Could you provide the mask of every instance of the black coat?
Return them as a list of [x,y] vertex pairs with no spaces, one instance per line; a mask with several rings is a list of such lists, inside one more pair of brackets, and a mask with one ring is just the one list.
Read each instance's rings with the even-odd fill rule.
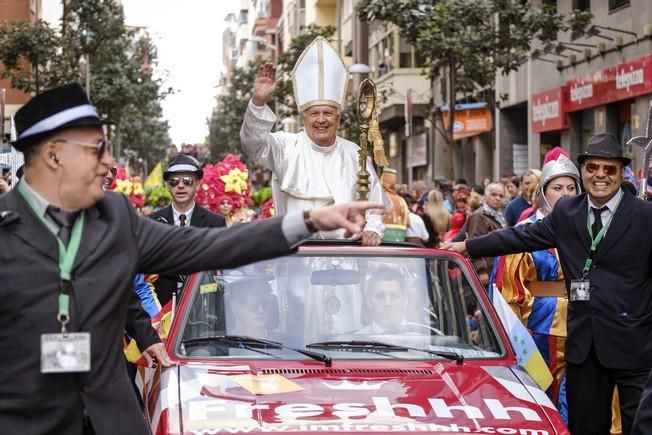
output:
[[[225,218],[197,205],[196,204],[191,217],[190,226],[203,228],[214,227],[225,227]],[[154,283],[156,294],[161,305],[165,305],[172,297],[173,293],[177,291],[177,283],[181,278],[177,276],[167,275],[161,275]],[[163,223],[174,225],[174,220],[172,206],[167,206],[150,215],[150,218]]]
[[[570,301],[568,305],[568,334],[566,342],[566,360],[574,364],[580,364],[585,360],[593,342],[598,359],[603,366],[613,369],[640,369],[652,367],[652,230],[652,205],[625,193],[605,236],[597,249],[590,272],[591,298],[589,302]],[[549,216],[533,224],[504,229],[466,242],[469,255],[473,257],[486,257],[527,251],[531,252],[554,247],[558,248],[567,290],[571,279],[579,279],[590,249],[590,239],[587,228],[588,207],[586,193],[572,198],[562,198]]]
[[19,219],[0,221],[0,337],[0,432],[10,434],[82,434],[82,409],[87,411],[97,435],[130,434],[145,434],[149,432],[127,375],[123,352],[123,335],[128,308],[134,308],[133,277],[138,273],[188,274],[196,271],[229,268],[292,252],[281,229],[281,217],[252,224],[242,224],[226,230],[219,229],[177,228],[137,216],[124,195],[107,192],[103,200],[86,211],[81,244],[73,268],[69,331],[85,331],[91,333],[91,371],[83,374],[40,374],[40,334],[61,331],[56,319],[59,285],[58,248],[54,237],[15,189],[0,198],[0,211],[9,210],[18,213]]

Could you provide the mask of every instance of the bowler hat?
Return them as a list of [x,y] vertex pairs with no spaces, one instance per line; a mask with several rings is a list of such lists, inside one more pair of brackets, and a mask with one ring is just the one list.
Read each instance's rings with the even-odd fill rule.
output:
[[17,140],[12,144],[17,150],[22,151],[61,130],[74,127],[100,127],[105,123],[98,115],[96,108],[91,104],[86,93],[79,84],[70,84],[51,89],[35,96],[16,112],[14,119],[17,136]]
[[179,153],[171,158],[168,163],[168,167],[163,174],[163,178],[166,182],[170,176],[174,173],[186,172],[195,173],[200,180],[204,176],[199,161],[190,155]]
[[594,157],[608,159],[616,159],[622,161],[624,166],[630,164],[631,160],[623,155],[622,148],[618,140],[613,134],[607,133],[602,133],[591,137],[588,142],[586,151],[578,156],[577,160],[580,165],[589,157]]

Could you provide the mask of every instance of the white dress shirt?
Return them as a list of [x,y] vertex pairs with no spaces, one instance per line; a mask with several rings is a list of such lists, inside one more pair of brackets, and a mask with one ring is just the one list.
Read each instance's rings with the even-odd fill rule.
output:
[[192,206],[188,211],[184,212],[179,212],[172,204],[173,217],[174,221],[174,225],[178,227],[180,226],[180,221],[179,216],[182,214],[186,215],[185,224],[186,227],[190,226],[190,222],[195,206],[195,205],[194,201]]
[[[608,227],[615,211],[615,209],[624,193],[621,188],[616,195],[615,195],[605,204],[606,208],[602,211],[600,216],[603,227]],[[588,204],[588,213],[589,225],[592,226],[595,220],[595,216],[592,210],[592,208],[600,209],[591,200],[587,194]]]

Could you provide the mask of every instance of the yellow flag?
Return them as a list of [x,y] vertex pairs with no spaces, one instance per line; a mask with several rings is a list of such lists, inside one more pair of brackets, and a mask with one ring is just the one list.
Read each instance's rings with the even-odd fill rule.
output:
[[161,162],[159,162],[151,172],[148,176],[144,183],[145,187],[154,187],[159,185],[163,185],[163,171]]

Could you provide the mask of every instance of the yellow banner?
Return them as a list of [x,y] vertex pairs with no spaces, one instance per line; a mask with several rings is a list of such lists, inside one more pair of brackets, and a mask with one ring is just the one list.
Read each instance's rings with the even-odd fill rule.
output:
[[163,185],[163,169],[160,161],[151,172],[148,176],[144,183],[145,187],[154,187],[159,185]]

